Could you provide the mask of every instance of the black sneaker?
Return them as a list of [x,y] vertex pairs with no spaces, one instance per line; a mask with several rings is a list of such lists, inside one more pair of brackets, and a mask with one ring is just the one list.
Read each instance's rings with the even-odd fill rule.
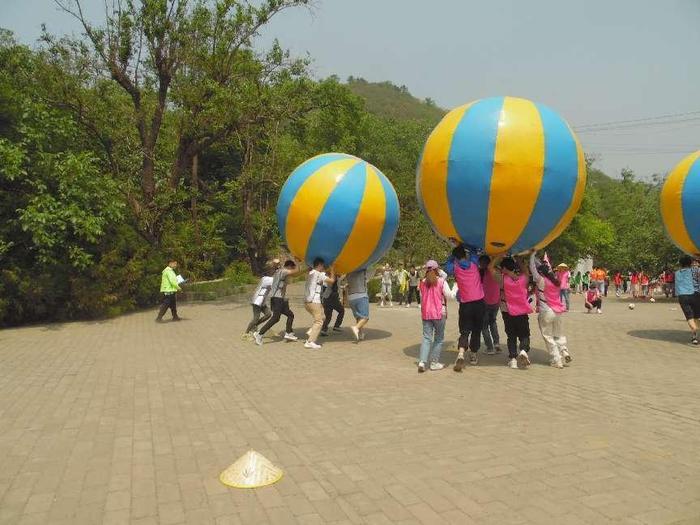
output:
[[693,338],[691,343],[694,345],[698,345],[700,344],[697,338],[695,338],[697,337]]
[[335,332],[342,332],[342,328],[338,327],[334,327],[333,330]]
[[179,317],[173,317],[172,321],[180,321],[183,320]]
[[326,337],[328,336],[328,332],[326,331],[322,331],[321,330],[320,335]]

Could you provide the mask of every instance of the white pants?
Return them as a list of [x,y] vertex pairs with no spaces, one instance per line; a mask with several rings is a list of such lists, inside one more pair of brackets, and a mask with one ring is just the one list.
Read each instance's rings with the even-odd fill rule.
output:
[[390,303],[392,300],[392,284],[390,283],[382,283],[382,302],[386,301],[387,299]]
[[548,308],[541,308],[538,318],[538,322],[540,330],[550,355],[551,361],[556,361],[562,359],[562,351],[567,351],[567,342],[566,338],[562,333],[562,318],[561,314],[557,314]]

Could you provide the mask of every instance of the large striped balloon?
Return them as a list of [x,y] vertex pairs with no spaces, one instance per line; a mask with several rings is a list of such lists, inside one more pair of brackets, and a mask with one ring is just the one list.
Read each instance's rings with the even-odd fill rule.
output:
[[514,253],[545,246],[558,237],[571,221],[580,207],[586,182],[586,167],[583,151],[576,137],[565,121],[555,112],[547,107],[522,98],[498,97],[478,100],[450,111],[435,128],[427,140],[417,171],[417,194],[420,205],[435,230],[446,239],[452,237],[493,254],[509,251]]
[[345,273],[366,267],[378,261],[393,243],[399,223],[399,205],[396,193],[391,183],[376,167],[354,156],[340,153],[328,153],[311,158],[295,169],[282,188],[277,205],[278,224],[283,239],[292,254],[310,264],[316,256],[323,258],[327,264],[333,264],[338,272]]
[[665,182],[661,194],[661,211],[666,230],[674,243],[683,251],[694,256],[700,256],[700,150],[684,158],[671,172]]

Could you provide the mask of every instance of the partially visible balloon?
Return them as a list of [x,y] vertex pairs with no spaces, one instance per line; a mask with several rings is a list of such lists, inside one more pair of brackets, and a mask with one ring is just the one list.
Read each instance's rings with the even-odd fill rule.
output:
[[328,264],[333,264],[337,272],[345,273],[366,267],[378,261],[393,243],[399,223],[399,202],[392,184],[376,167],[355,156],[339,153],[327,153],[311,158],[296,168],[286,181],[281,191],[277,206],[277,216],[279,229],[285,243],[292,254],[310,264],[319,256]]
[[683,159],[670,173],[663,186],[660,198],[661,215],[667,232],[672,241],[683,251],[694,256],[700,256],[700,150]]
[[558,237],[569,224],[580,207],[586,183],[586,167],[583,151],[576,137],[565,121],[554,111],[545,106],[525,99],[512,97],[498,97],[478,100],[450,111],[436,127],[427,140],[417,171],[417,192],[419,203],[436,232],[446,238],[454,238],[492,254],[508,251],[516,253],[533,248],[542,248]]

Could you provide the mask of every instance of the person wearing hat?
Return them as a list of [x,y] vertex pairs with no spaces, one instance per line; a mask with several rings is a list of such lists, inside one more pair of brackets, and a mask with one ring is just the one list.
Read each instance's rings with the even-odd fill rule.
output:
[[445,366],[440,361],[442,347],[447,316],[447,298],[454,298],[457,292],[457,285],[451,290],[446,280],[438,274],[440,269],[437,262],[429,259],[424,266],[425,276],[419,283],[422,300],[420,305],[423,331],[423,337],[420,349],[418,368],[418,373],[423,373],[428,366],[432,371],[442,370]]
[[564,304],[567,312],[570,308],[570,282],[571,274],[568,266],[564,263],[560,263],[556,269],[556,275],[561,287],[560,292],[560,299]]

